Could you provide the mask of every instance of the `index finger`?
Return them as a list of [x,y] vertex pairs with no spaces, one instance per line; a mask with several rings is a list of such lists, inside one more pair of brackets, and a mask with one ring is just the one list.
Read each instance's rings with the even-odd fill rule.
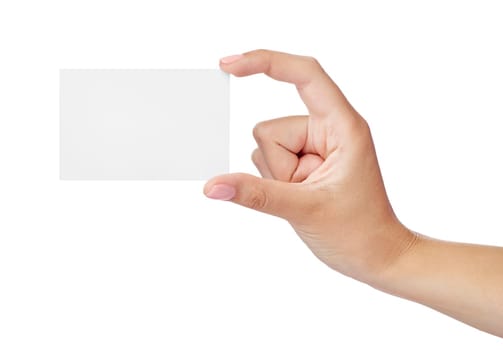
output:
[[263,50],[255,50],[244,54],[221,59],[220,64],[221,69],[238,77],[251,75],[259,73],[263,73],[276,80],[287,82],[295,85],[302,99],[312,116],[324,116],[337,111],[347,111],[351,106],[339,88],[326,73],[316,59],[310,57],[294,55],[275,51]]

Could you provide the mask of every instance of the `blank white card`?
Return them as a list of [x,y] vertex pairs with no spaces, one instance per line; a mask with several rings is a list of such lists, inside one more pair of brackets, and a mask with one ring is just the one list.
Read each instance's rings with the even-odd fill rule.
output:
[[218,70],[60,70],[60,178],[68,180],[202,180],[228,171],[229,155],[229,76]]

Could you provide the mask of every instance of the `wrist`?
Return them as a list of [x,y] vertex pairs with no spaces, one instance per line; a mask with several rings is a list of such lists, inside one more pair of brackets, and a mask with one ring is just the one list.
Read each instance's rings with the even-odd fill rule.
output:
[[418,246],[422,245],[427,238],[409,229],[398,221],[397,225],[389,229],[388,236],[393,237],[392,243],[383,255],[381,262],[375,268],[369,267],[368,279],[365,282],[374,288],[385,292],[394,294],[395,286],[397,282],[399,283],[401,277],[406,269],[406,267],[413,256],[417,256],[419,252]]

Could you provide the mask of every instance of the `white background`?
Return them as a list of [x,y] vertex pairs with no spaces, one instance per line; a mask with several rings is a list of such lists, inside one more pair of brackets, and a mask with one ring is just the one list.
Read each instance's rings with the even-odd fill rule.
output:
[[[58,180],[58,74],[60,68],[215,68],[219,57],[256,48],[268,48],[316,56],[371,125],[390,198],[400,219],[412,229],[440,238],[503,245],[501,214],[503,192],[501,158],[503,55],[501,49],[503,27],[499,1],[427,1],[417,2],[393,1],[226,2],[204,1],[2,1],[0,11],[0,349],[346,349],[501,348],[501,340],[471,328],[427,308],[383,294],[328,269],[312,255],[285,222],[231,205],[207,200],[202,195],[203,182],[63,182]],[[250,129],[259,120],[305,112],[292,87],[258,76],[231,81],[231,171],[255,172],[249,157],[254,146]]]

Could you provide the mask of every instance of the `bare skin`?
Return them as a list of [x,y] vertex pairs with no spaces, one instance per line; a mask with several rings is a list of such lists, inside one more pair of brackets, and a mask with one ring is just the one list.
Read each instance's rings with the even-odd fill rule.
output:
[[305,243],[319,259],[335,270],[384,291],[428,306],[484,331],[503,337],[503,248],[441,241],[415,233],[402,224],[395,215],[387,197],[368,124],[351,105],[337,86],[314,58],[263,50],[258,50],[225,58],[220,61],[221,69],[238,77],[263,73],[274,79],[294,84],[307,108],[310,116],[291,116],[259,123],[253,131],[258,147],[252,154],[252,159],[263,178],[245,174],[228,174],[215,177],[207,182],[203,192],[210,198],[230,201],[256,210],[286,219]]

